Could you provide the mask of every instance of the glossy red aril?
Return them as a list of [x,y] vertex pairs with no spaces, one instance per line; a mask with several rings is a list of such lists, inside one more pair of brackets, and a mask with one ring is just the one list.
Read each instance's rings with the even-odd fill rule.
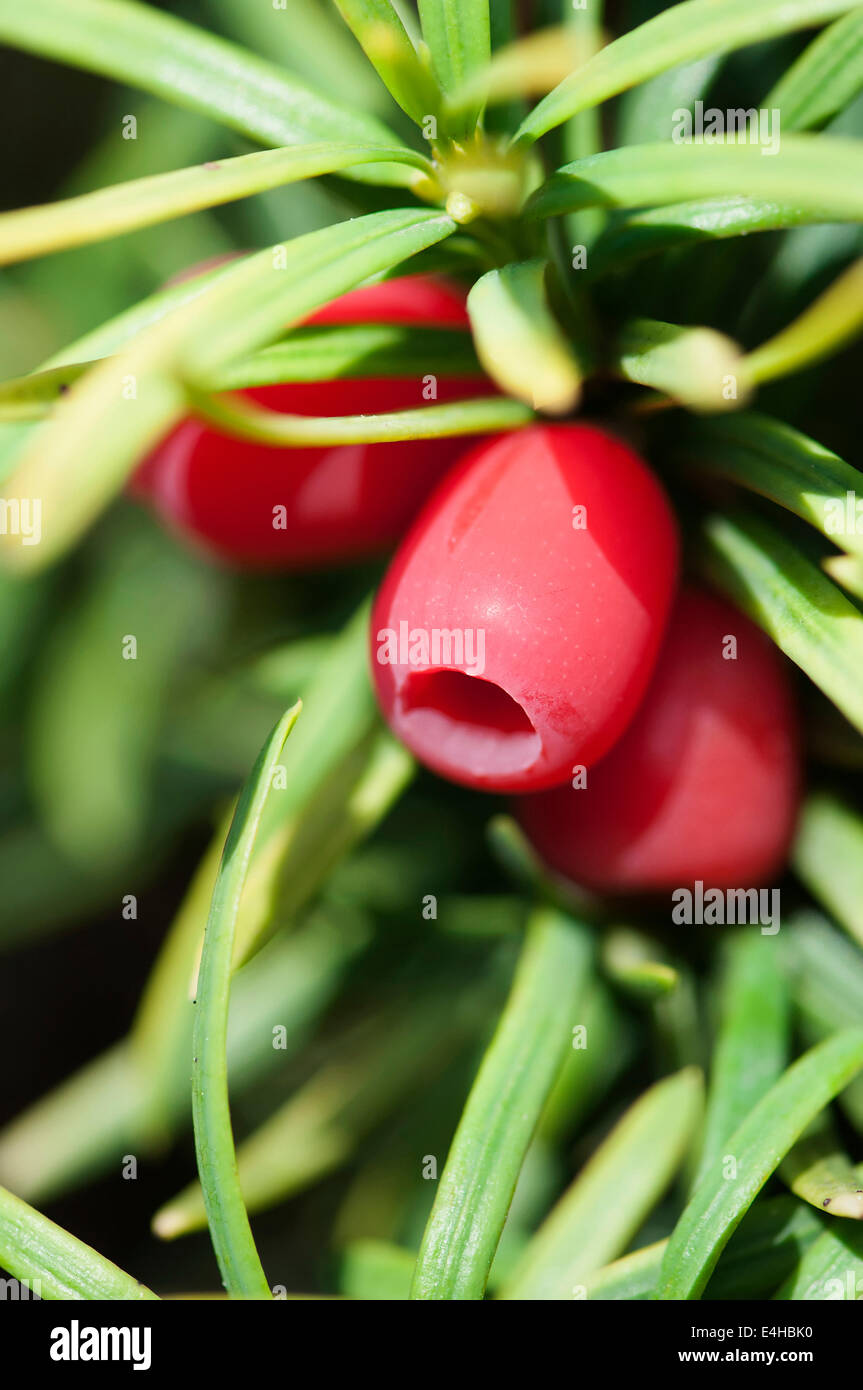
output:
[[[276,448],[228,437],[191,418],[176,428],[141,466],[131,488],[134,494],[151,502],[164,518],[217,556],[246,565],[289,569],[370,555],[396,542],[427,495],[466,446],[464,438],[321,448]],[[386,323],[438,327],[468,327],[462,290],[444,281],[417,275],[357,289],[317,312],[307,322],[314,324]],[[268,386],[247,391],[248,397],[281,413],[327,416],[377,413],[423,407],[422,380],[415,377],[356,379]],[[437,383],[437,401],[454,401],[490,391],[483,378],[441,379]]]
[[567,786],[519,802],[518,816],[533,845],[552,868],[588,888],[619,893],[668,890],[701,881],[714,888],[760,886],[781,871],[793,831],[798,799],[798,761],[796,727],[788,678],[783,660],[766,636],[738,611],[711,595],[689,589],[678,600],[648,693],[629,730],[603,761],[588,772],[586,787]]
[[657,481],[636,455],[602,431],[584,425],[535,426],[487,443],[472,451],[433,494],[393,561],[378,596],[371,624],[372,665],[379,701],[392,729],[425,764],[454,781],[486,790],[527,791],[553,786],[569,778],[575,765],[596,760],[619,738],[645,690],[663,632],[676,574],[676,535],[672,515]]

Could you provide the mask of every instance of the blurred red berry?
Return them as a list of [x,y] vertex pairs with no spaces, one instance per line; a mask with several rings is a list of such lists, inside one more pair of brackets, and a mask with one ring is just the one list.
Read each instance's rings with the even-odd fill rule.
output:
[[490,791],[532,791],[568,781],[576,764],[594,762],[622,735],[646,687],[663,633],[675,581],[677,553],[675,525],[666,498],[652,474],[631,450],[596,428],[563,424],[533,427],[489,442],[472,451],[432,496],[393,561],[379,593],[371,622],[372,664],[379,702],[393,731],[428,767],[457,782]]
[[788,677],[782,658],[766,636],[738,611],[711,595],[689,590],[679,597],[646,699],[626,734],[598,766],[589,769],[584,788],[568,786],[519,801],[518,818],[536,849],[552,868],[589,889],[619,893],[668,890],[701,881],[713,888],[759,886],[782,872],[799,804],[797,731]]
[[[375,554],[396,541],[436,483],[465,448],[464,438],[320,448],[277,448],[228,437],[191,418],[175,429],[140,467],[131,487],[134,495],[150,501],[167,522],[227,561],[255,567],[294,569]],[[355,290],[315,313],[307,322],[317,324],[381,323],[441,327],[468,327],[463,291],[444,281],[418,275]],[[422,382],[415,377],[354,379],[266,386],[243,393],[267,408],[284,413],[325,416],[379,413],[423,407]],[[472,379],[438,379],[437,401],[456,401],[491,390],[479,375]],[[285,508],[274,526],[274,509]]]

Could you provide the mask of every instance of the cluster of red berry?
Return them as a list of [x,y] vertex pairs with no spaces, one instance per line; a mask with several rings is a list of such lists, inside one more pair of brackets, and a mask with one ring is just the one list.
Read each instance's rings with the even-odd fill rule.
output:
[[[799,790],[796,727],[785,663],[760,631],[725,602],[689,587],[677,592],[678,548],[674,517],[657,479],[631,450],[596,427],[571,424],[539,425],[478,444],[454,467],[465,440],[292,449],[288,467],[282,450],[226,438],[191,419],[183,423],[143,466],[134,485],[173,523],[230,561],[296,568],[371,554],[397,541],[411,521],[379,592],[372,617],[371,657],[378,700],[392,729],[423,763],[447,778],[484,791],[517,793],[518,814],[527,835],[550,866],[582,885],[608,892],[660,890],[701,879],[713,886],[758,885],[781,870],[792,833]],[[429,326],[467,326],[463,295],[454,287],[421,276],[357,290],[314,316],[314,324],[399,323]],[[391,411],[417,405],[415,382],[374,378],[267,387],[248,393],[275,411],[322,415]],[[478,380],[440,381],[437,399],[451,402],[477,394]],[[274,501],[284,508],[282,527],[273,528]]]

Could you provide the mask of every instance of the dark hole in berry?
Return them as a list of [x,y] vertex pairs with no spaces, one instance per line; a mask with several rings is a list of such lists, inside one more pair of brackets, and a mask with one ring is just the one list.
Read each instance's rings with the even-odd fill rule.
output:
[[531,766],[541,752],[541,739],[523,708],[499,686],[480,677],[470,676],[459,670],[444,669],[412,673],[403,689],[401,703],[403,714],[408,717],[413,737],[428,754],[445,758],[452,766],[474,775],[514,773]]

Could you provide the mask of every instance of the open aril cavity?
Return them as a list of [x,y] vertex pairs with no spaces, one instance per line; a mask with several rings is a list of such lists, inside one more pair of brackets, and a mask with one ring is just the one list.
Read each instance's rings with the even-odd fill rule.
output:
[[420,671],[410,674],[404,683],[399,702],[399,720],[418,754],[432,765],[447,765],[478,781],[527,772],[539,758],[542,748],[541,738],[522,706],[497,684],[480,676],[451,668]]

